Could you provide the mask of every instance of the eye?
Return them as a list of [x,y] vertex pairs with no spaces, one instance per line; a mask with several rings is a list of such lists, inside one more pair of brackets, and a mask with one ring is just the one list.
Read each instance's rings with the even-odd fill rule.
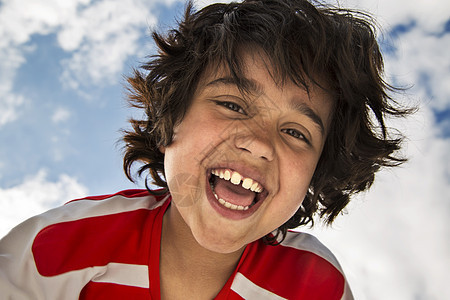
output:
[[247,114],[241,106],[233,102],[227,101],[216,101],[216,104],[222,106],[223,106],[228,109],[239,113],[242,114],[247,115]]
[[306,138],[304,134],[299,131],[295,129],[287,128],[289,129],[282,129],[281,131],[297,139],[305,141],[308,145],[310,145],[310,141]]

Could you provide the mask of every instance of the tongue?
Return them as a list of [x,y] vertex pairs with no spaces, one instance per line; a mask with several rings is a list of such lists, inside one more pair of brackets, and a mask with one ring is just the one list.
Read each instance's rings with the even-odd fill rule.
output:
[[214,190],[217,196],[222,199],[232,204],[244,206],[248,206],[252,204],[255,197],[255,193],[249,190],[245,189],[240,185],[235,185],[228,181],[216,177],[215,186]]

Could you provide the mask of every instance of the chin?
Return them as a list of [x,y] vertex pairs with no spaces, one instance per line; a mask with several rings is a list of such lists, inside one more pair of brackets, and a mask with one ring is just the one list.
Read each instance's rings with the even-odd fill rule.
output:
[[223,254],[227,254],[235,252],[240,250],[246,246],[250,242],[239,241],[241,240],[229,239],[223,237],[223,235],[208,236],[204,236],[198,237],[194,235],[197,242],[204,248],[210,251]]

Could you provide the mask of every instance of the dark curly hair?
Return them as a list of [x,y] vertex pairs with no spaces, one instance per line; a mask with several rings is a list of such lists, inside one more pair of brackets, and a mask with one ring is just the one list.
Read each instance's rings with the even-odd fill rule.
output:
[[367,14],[328,6],[303,0],[246,0],[240,3],[212,4],[195,13],[191,1],[187,5],[184,17],[176,29],[171,30],[166,34],[152,33],[160,52],[143,65],[144,73],[136,70],[129,79],[129,101],[131,105],[145,110],[146,116],[141,120],[131,119],[132,129],[124,132],[125,151],[123,167],[127,176],[132,181],[131,167],[136,160],[144,163],[138,171],[138,175],[148,172],[156,185],[167,188],[164,178],[164,155],[158,150],[162,146],[168,146],[172,140],[174,127],[181,122],[189,106],[200,77],[211,62],[222,62],[229,68],[231,75],[239,85],[243,77],[241,57],[238,50],[248,47],[259,49],[270,58],[275,78],[283,81],[290,80],[308,91],[308,84],[312,83],[320,86],[317,77],[326,83],[326,90],[334,99],[334,112],[330,131],[307,193],[301,207],[289,221],[279,227],[277,234],[265,236],[271,244],[283,239],[287,230],[301,225],[312,224],[315,212],[330,225],[348,203],[353,194],[366,190],[373,184],[375,174],[382,166],[397,166],[405,160],[395,155],[403,139],[400,135],[392,136],[385,124],[386,115],[403,116],[411,112],[397,104],[389,95],[395,89],[382,79],[383,61],[376,39],[374,22]]

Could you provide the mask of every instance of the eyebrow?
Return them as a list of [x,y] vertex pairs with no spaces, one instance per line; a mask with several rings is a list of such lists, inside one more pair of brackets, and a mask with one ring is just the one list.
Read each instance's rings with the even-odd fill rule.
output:
[[[220,84],[238,86],[236,87],[242,86],[244,90],[254,93],[259,94],[264,94],[263,90],[259,84],[253,80],[245,78],[240,78],[240,84],[238,84],[234,78],[227,76],[225,77],[221,77],[211,81],[205,86],[212,86]],[[290,101],[289,108],[298,112],[307,117],[319,128],[322,135],[324,135],[325,129],[324,124],[322,120],[314,110],[309,106],[307,104],[295,101]]]
[[297,111],[309,118],[311,120],[318,126],[322,135],[324,135],[325,129],[322,119],[314,111],[311,107],[304,103],[300,103],[292,101],[291,100],[290,106],[292,109]]

